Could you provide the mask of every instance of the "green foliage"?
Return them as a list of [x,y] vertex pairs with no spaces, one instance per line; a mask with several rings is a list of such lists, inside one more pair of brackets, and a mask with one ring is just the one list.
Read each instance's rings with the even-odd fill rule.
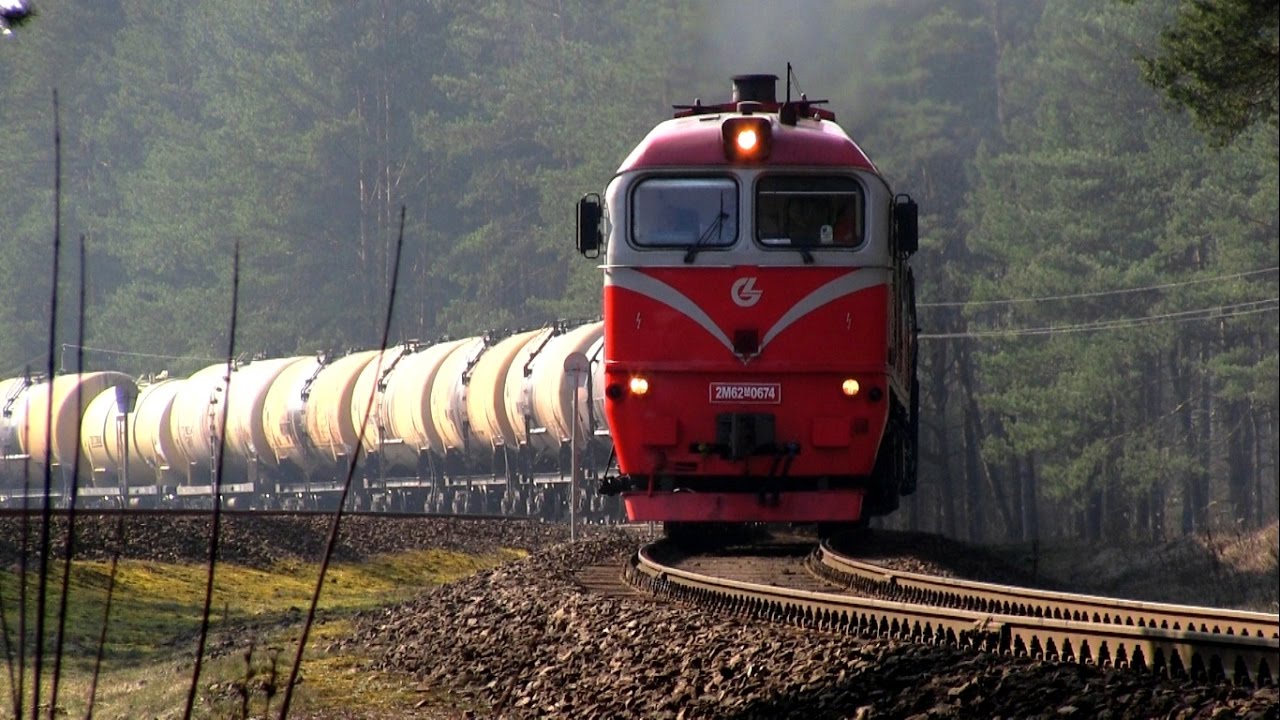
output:
[[0,225],[0,369],[7,378],[29,361],[43,367],[48,322],[53,138],[49,87],[59,87],[62,100],[64,256],[60,345],[74,339],[75,239],[83,231],[89,240],[87,345],[183,359],[89,355],[89,367],[185,372],[227,352],[233,246],[242,250],[236,354],[285,354],[376,345],[388,306],[402,207],[406,214],[392,338],[429,338],[599,314],[599,274],[572,253],[572,205],[581,193],[601,187],[638,137],[667,113],[657,100],[692,61],[671,50],[688,39],[696,9],[684,3],[561,3],[556,10],[505,3],[388,5],[380,2],[316,3],[281,0],[167,7],[163,13],[146,0],[118,0],[79,7],[57,7],[0,47],[0,67],[9,81],[0,117],[8,133],[0,189],[17,210]]
[[1181,4],[1176,21],[1161,34],[1159,54],[1145,53],[1142,61],[1146,78],[1175,102],[1190,111],[1198,126],[1210,133],[1218,143],[1225,144],[1254,124],[1265,123],[1274,129],[1280,120],[1280,5],[1273,0],[1187,0]]
[[[977,164],[981,180],[969,206],[975,223],[969,246],[983,256],[992,272],[974,284],[974,300],[1053,298],[1061,299],[971,306],[968,316],[979,328],[1042,329],[983,344],[980,355],[986,410],[996,413],[1007,436],[989,439],[985,449],[992,462],[1027,456],[1038,458],[1044,492],[1077,508],[1084,508],[1098,492],[1115,502],[1134,502],[1143,492],[1207,472],[1202,447],[1186,436],[1181,419],[1205,401],[1194,388],[1212,387],[1219,399],[1247,398],[1274,413],[1274,382],[1263,368],[1276,345],[1274,311],[1211,322],[1181,316],[1204,308],[1227,316],[1242,303],[1275,297],[1275,274],[1255,271],[1274,265],[1277,231],[1275,145],[1259,134],[1224,150],[1206,148],[1178,118],[1169,117],[1126,59],[1132,47],[1148,42],[1164,11],[1158,6],[1135,7],[1081,0],[1049,6],[1037,31],[1036,54],[1009,81],[1029,88],[1019,96],[1032,104],[1010,128],[1006,151],[981,155]],[[1115,293],[1116,288],[1155,288],[1142,293]],[[1222,276],[1220,282],[1200,282],[1206,276]]]

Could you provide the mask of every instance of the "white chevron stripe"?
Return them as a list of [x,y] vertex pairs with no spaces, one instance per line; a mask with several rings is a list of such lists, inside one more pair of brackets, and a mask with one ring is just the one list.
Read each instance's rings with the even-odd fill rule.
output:
[[793,323],[814,310],[843,296],[877,285],[886,284],[888,280],[888,269],[864,268],[843,275],[821,286],[792,306],[761,339],[760,346],[761,350],[774,338]]
[[[607,272],[607,285],[627,289],[662,303],[683,314],[706,330],[732,353],[734,348],[731,340],[699,305],[675,288],[634,268],[614,266]],[[889,270],[881,268],[862,268],[845,274],[821,286],[803,298],[782,315],[761,339],[760,350],[788,327],[811,312],[839,298],[868,288],[888,283]]]
[[731,352],[734,350],[732,342],[701,307],[674,287],[632,268],[613,268],[608,275],[610,285],[627,289],[663,303],[685,315],[705,329]]

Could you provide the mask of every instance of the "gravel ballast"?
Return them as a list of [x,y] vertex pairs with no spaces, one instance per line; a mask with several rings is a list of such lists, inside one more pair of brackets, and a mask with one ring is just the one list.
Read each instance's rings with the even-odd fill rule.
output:
[[1019,718],[1276,717],[1276,688],[1250,689],[1163,680],[1128,672],[1073,664],[1055,664],[883,639],[868,640],[803,632],[779,626],[744,623],[686,607],[662,605],[642,597],[614,597],[588,593],[575,580],[574,570],[595,563],[618,562],[637,546],[635,537],[617,535],[552,547],[517,562],[442,587],[407,604],[366,616],[351,643],[374,652],[376,669],[410,673],[425,686],[453,693],[461,706],[499,717],[702,718]]

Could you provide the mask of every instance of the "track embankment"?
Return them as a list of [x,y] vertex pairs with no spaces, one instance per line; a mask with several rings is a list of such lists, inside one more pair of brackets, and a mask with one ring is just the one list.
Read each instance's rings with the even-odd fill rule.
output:
[[[533,550],[568,539],[568,526],[535,521],[387,515],[345,515],[341,521],[334,559],[340,562],[355,562],[386,553],[429,548],[484,554],[503,549]],[[83,513],[75,519],[74,558],[81,560],[108,560],[118,549],[122,558],[167,562],[207,562],[213,517],[207,512],[126,514],[123,519],[123,536],[118,535],[118,514]],[[305,514],[240,512],[224,514],[220,521],[219,560],[264,569],[281,560],[317,561],[323,554],[332,523],[332,513]],[[25,517],[9,515],[0,518],[0,563],[11,566],[19,560],[24,542],[29,557],[35,557],[41,534],[38,515]],[[68,524],[66,516],[53,517],[50,535],[54,558],[64,555]]]
[[[950,645],[928,645],[890,637],[862,638],[827,632],[810,632],[769,622],[708,612],[688,604],[656,602],[652,596],[623,594],[603,579],[611,562],[620,567],[640,543],[634,537],[618,534],[534,553],[528,558],[431,591],[408,604],[366,616],[351,642],[375,653],[374,669],[412,675],[422,687],[451,699],[453,710],[505,717],[757,718],[994,717],[1265,717],[1276,709],[1276,688],[1249,688],[1160,678],[1094,665],[1043,662],[996,653],[974,652]],[[802,556],[787,573],[805,585]],[[774,559],[788,562],[780,550]]]

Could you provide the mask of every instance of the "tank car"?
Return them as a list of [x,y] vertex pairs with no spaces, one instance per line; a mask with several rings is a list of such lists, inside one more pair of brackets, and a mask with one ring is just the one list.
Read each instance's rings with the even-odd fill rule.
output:
[[[424,344],[415,341],[383,350],[356,351],[344,357],[297,357],[211,365],[186,378],[139,382],[116,372],[57,377],[52,384],[29,376],[0,382],[0,504],[14,504],[40,496],[45,448],[49,447],[56,503],[66,502],[74,450],[81,451],[80,498],[102,503],[172,507],[207,507],[213,502],[215,481],[221,477],[223,504],[230,507],[333,507],[355,459],[351,501],[358,508],[529,514],[555,519],[567,514],[574,442],[581,448],[579,467],[590,478],[598,477],[610,451],[596,394],[601,389],[602,324],[559,323],[547,327]],[[588,488],[578,488],[579,515],[605,521],[619,514]],[[565,374],[566,358],[578,353],[590,355],[593,374],[581,377]],[[52,432],[42,429],[49,387],[53,387]]]
[[263,464],[274,462],[275,456],[270,452],[268,434],[263,421],[263,411],[270,388],[282,372],[302,358],[258,359],[244,364],[215,364],[195,373],[175,392],[170,408],[169,427],[176,452],[171,462],[179,483],[168,491],[179,496],[212,502],[215,483],[220,481],[224,502],[231,506],[263,504],[259,496],[269,495],[262,472]]
[[[186,383],[186,379],[165,379],[139,384],[137,396],[123,398],[103,393],[93,403],[82,421],[82,443],[89,445],[95,432],[101,432],[104,438],[102,453],[87,453],[93,460],[93,472],[105,479],[97,485],[109,485],[113,476],[120,487],[125,487],[131,499],[141,503],[154,504],[165,489],[177,487],[185,474],[176,440],[172,433],[171,414],[174,399]],[[119,415],[125,411],[127,420],[120,428]],[[111,432],[114,424],[119,435]]]
[[[58,375],[51,380],[25,377],[0,382],[0,471],[3,476],[3,494],[9,503],[22,495],[43,494],[43,479],[47,469],[51,474],[52,488],[58,495],[55,502],[65,498],[74,481],[89,486],[94,480],[92,465],[81,456],[81,418],[85,410],[100,393],[114,393],[118,386],[128,395],[137,392],[130,376],[115,372],[91,372]],[[33,485],[42,485],[37,491]]]
[[881,174],[820,101],[805,97],[778,99],[776,75],[735,76],[731,102],[677,106],[675,116],[652,129],[623,162],[602,196],[590,193],[578,203],[578,250],[590,258],[603,253],[604,406],[620,469],[602,488],[621,493],[630,520],[676,523],[749,522],[855,523],[896,509],[899,496],[915,489],[917,434],[916,332],[910,256],[917,250],[916,205],[907,195],[895,195]]

